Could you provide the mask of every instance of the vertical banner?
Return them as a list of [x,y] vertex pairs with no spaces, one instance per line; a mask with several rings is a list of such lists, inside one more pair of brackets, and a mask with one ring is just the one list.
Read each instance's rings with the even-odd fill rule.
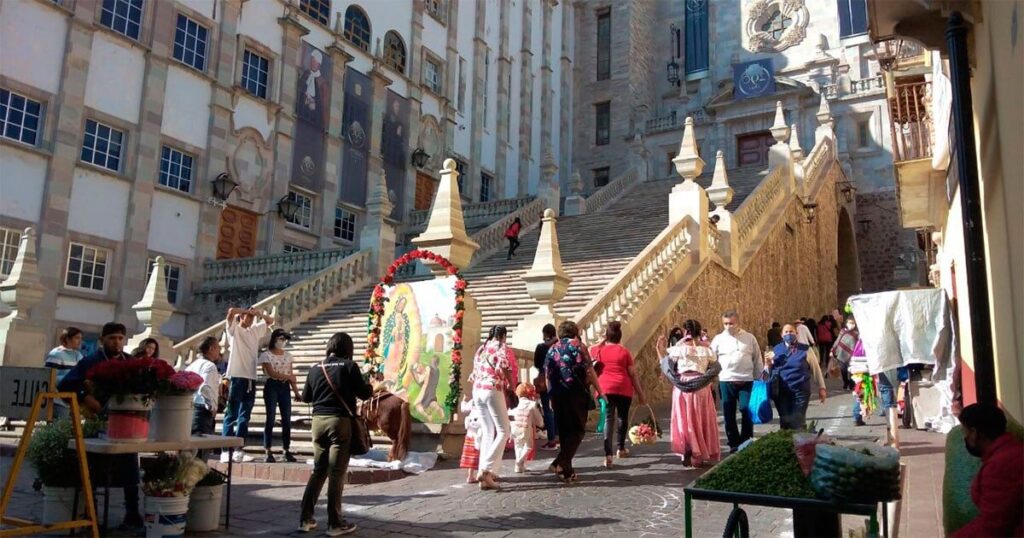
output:
[[345,79],[345,94],[342,124],[343,148],[342,169],[340,181],[340,200],[364,208],[366,201],[370,126],[372,103],[372,85],[369,77],[351,67],[347,67]]
[[391,215],[394,219],[401,220],[404,213],[404,188],[408,159],[407,155],[409,120],[409,101],[405,98],[388,89],[386,96],[386,110],[383,120],[382,142],[381,149],[389,195],[394,204],[394,208]]
[[329,121],[330,105],[331,62],[329,57],[322,51],[303,41],[302,47],[300,71],[296,96],[295,109],[297,118],[295,139],[293,148],[292,183],[315,192],[322,191],[325,159],[325,132]]

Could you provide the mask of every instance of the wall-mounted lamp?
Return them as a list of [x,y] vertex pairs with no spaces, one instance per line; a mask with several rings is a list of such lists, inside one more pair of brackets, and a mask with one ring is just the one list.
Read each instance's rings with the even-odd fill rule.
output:
[[680,82],[679,71],[680,67],[678,63],[673,58],[667,65],[667,73],[666,73],[668,82],[676,86],[680,86]]
[[277,203],[277,210],[279,215],[287,221],[290,221],[294,219],[300,208],[299,204],[288,195],[284,195]]
[[836,184],[840,186],[840,192],[844,198],[847,203],[852,203],[855,197],[856,189],[851,182],[843,181]]
[[866,233],[870,231],[870,227],[872,220],[867,218],[863,218],[858,220],[859,229],[862,233]]
[[804,203],[803,208],[805,212],[806,220],[807,224],[813,223],[816,215],[816,210],[819,204],[811,202],[812,203]]
[[230,174],[223,172],[217,175],[215,179],[211,180],[213,195],[209,201],[212,204],[224,207],[230,195],[237,187],[238,183],[234,181]]
[[430,156],[422,147],[417,147],[411,155],[411,163],[417,168],[422,168],[426,165],[430,158]]

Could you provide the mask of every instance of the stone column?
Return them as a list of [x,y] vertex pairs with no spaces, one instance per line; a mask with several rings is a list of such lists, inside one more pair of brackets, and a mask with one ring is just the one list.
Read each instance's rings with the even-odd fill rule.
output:
[[[144,293],[141,300],[132,306],[143,329],[131,337],[125,344],[125,349],[133,349],[140,346],[142,341],[147,338],[154,338],[162,349],[171,350],[174,343],[161,332],[161,328],[170,318],[174,312],[174,308],[167,300],[167,292],[164,275],[165,262],[162,256],[157,256],[152,266],[152,270]],[[174,366],[183,366],[181,363]]]
[[795,187],[793,168],[793,155],[788,142],[790,128],[786,123],[781,101],[777,101],[774,122],[770,129],[771,134],[777,142],[769,148],[769,170],[773,171],[781,167],[785,176],[783,184],[787,186],[788,191],[792,192]]
[[[440,173],[441,177],[431,210],[426,230],[411,241],[420,248],[430,250],[447,258],[451,263],[464,270],[468,267],[473,255],[479,247],[466,233],[461,202],[458,189],[458,174],[455,161],[449,158],[444,161],[444,167]],[[431,267],[436,273],[437,267]]]
[[569,216],[573,216],[586,213],[586,199],[582,196],[583,192],[583,184],[582,179],[578,171],[574,171],[571,176],[570,186],[571,190],[571,194],[566,198],[564,215]]
[[[470,153],[468,166],[471,174],[475,174],[479,177],[482,154],[482,143],[484,136],[484,120],[486,112],[484,108],[485,83],[487,50],[486,37],[486,18],[487,0],[475,0],[475,15],[473,55],[473,88],[470,126],[471,130]],[[504,194],[505,173],[495,173],[496,191]],[[501,100],[501,89],[499,84],[498,95],[499,107]],[[500,5],[504,6],[505,2],[501,2]]]
[[370,138],[370,145],[368,163],[367,192],[370,192],[378,178],[384,177],[383,159],[381,151],[383,128],[383,119],[386,112],[387,101],[386,96],[387,88],[393,81],[385,75],[379,65],[375,65],[370,71],[370,76],[373,86],[373,105]]
[[719,150],[716,155],[716,160],[712,183],[706,191],[710,202],[715,203],[715,209],[710,215],[718,218],[717,227],[720,234],[718,253],[732,269],[739,270],[738,263],[739,246],[733,235],[734,228],[732,220],[732,213],[725,207],[732,201],[734,193],[728,181],[725,157],[723,151]]
[[573,135],[572,122],[573,69],[569,35],[573,35],[573,17],[574,9],[570,2],[562,2],[561,12],[562,16],[560,71],[560,157],[559,161],[562,173],[560,181],[563,186],[568,186],[570,181],[570,172],[572,168],[572,139]]
[[539,303],[536,311],[518,322],[514,336],[513,348],[529,350],[539,340],[544,325],[550,323],[557,326],[565,318],[554,311],[554,305],[564,297],[571,280],[562,269],[556,226],[556,213],[549,207],[544,213],[538,244],[532,268],[521,278],[526,282],[527,290],[531,297]]
[[386,220],[393,208],[393,204],[390,200],[385,175],[375,176],[366,207],[367,211],[366,220],[360,232],[359,241],[360,250],[372,250],[372,263],[375,275],[383,275],[395,258],[395,228]]
[[[320,247],[325,249],[334,247],[333,235],[334,218],[340,191],[339,179],[341,174],[341,162],[343,133],[341,131],[342,118],[344,107],[344,88],[347,65],[354,58],[344,48],[339,38],[336,25],[335,40],[325,48],[331,59],[331,88],[330,109],[325,148],[324,187],[321,195],[323,208],[321,222]],[[341,24],[341,17],[339,13],[337,23]]]
[[[407,74],[410,81],[416,81],[407,85],[407,97],[409,101],[409,113],[408,134],[406,138],[408,143],[406,152],[407,162],[404,192],[405,200],[404,204],[405,214],[399,215],[397,220],[404,222],[408,219],[408,214],[415,206],[417,168],[411,164],[411,156],[415,150],[420,145],[423,91],[419,83],[422,79],[421,72],[422,62],[411,60],[419,56],[412,51],[420,51],[422,47],[424,8],[424,2],[413,2],[412,22],[409,43],[407,67]],[[453,27],[458,17],[454,17],[449,23],[449,30]],[[448,63],[449,75],[454,72]],[[451,75],[445,78],[450,81]],[[440,147],[447,147],[447,144]]]
[[551,95],[553,70],[551,62],[551,47],[553,4],[558,2],[551,0],[541,0],[542,13],[541,84],[541,130],[540,134],[542,151],[549,152],[554,151],[552,144],[552,127],[554,120],[552,99]]
[[36,255],[36,240],[35,231],[31,228],[26,228],[22,233],[17,255],[8,278],[0,284],[0,307],[6,305],[12,310],[0,319],[0,366],[41,366],[40,356],[47,349],[50,338],[44,318],[49,316],[32,315],[37,306],[43,298],[46,292],[43,282],[40,278]]
[[683,177],[683,182],[676,185],[672,190],[669,197],[669,224],[674,224],[686,216],[690,216],[702,227],[706,221],[708,210],[708,200],[703,188],[695,182],[695,178],[702,173],[705,163],[698,153],[692,118],[686,117],[683,136],[678,154],[672,161],[679,175]]
[[541,167],[542,178],[538,188],[538,197],[543,198],[546,202],[546,207],[554,211],[555,216],[559,215],[561,198],[561,191],[557,176],[558,168],[552,153],[550,147],[546,147],[544,151],[544,158]]
[[[533,93],[533,77],[532,64],[533,60],[532,39],[532,2],[522,2],[522,37],[521,48],[519,56],[521,73],[520,90],[519,156],[517,197],[526,196],[529,191],[529,182],[531,171],[533,126],[532,115]],[[546,122],[548,118],[542,118],[542,122]],[[541,0],[544,4],[548,0]]]
[[[499,2],[499,48],[497,52],[496,65],[497,69],[495,133],[496,137],[495,152],[495,187],[498,199],[505,197],[506,185],[515,178],[508,178],[508,148],[510,143],[511,99],[510,95],[511,89],[507,83],[511,78],[511,62],[509,42],[510,2]],[[478,200],[478,183],[475,179],[480,177],[480,166],[478,162],[472,169],[474,181],[465,182],[468,197],[472,200]],[[518,175],[522,175],[521,168]]]

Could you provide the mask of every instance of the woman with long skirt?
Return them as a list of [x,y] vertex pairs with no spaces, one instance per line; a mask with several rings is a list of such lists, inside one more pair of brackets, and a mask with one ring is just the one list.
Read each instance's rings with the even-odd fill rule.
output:
[[657,351],[662,360],[662,371],[674,386],[672,399],[671,438],[673,451],[680,456],[685,467],[699,467],[719,460],[721,452],[714,395],[711,388],[712,382],[721,368],[710,348],[700,342],[701,326],[694,320],[687,320],[683,326],[683,337],[674,345],[668,348],[666,336],[660,336],[656,344]]

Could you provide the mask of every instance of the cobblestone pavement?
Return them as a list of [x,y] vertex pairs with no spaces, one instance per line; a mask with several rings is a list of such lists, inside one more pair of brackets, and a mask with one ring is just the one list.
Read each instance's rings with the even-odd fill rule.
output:
[[[465,473],[451,460],[426,473],[380,484],[347,486],[343,503],[347,518],[359,526],[358,536],[463,536],[473,534],[492,536],[584,536],[681,536],[684,519],[683,487],[698,477],[700,471],[683,471],[677,457],[671,453],[667,435],[655,445],[633,449],[633,457],[619,461],[610,471],[601,467],[602,451],[599,438],[590,433],[576,464],[582,481],[570,486],[562,486],[544,471],[553,453],[539,452],[539,459],[530,464],[531,472],[521,475],[512,474],[509,454],[505,459],[503,491],[486,493],[464,483]],[[231,528],[208,536],[274,536],[297,535],[298,509],[303,487],[297,484],[239,479],[235,481]],[[941,480],[941,435],[905,431],[904,446],[912,453],[906,459],[912,463],[916,459],[933,469],[938,461],[938,476],[916,476],[915,502],[904,507],[903,536],[935,536],[941,533],[938,503]],[[873,440],[885,435],[881,417],[870,418],[868,427],[854,428],[849,417],[850,395],[834,389],[826,405],[811,404],[809,417],[841,439]],[[792,536],[790,511],[746,506],[753,536]],[[693,506],[695,536],[720,536],[730,509],[729,505],[700,501]],[[11,513],[38,516],[40,495],[30,490],[30,478],[22,477]],[[110,522],[121,521],[119,491],[113,495]],[[327,522],[324,507],[326,489],[316,512],[322,526]],[[844,518],[844,528],[861,526],[857,517]],[[756,427],[760,435],[776,426]],[[667,431],[667,410],[661,414]]]

